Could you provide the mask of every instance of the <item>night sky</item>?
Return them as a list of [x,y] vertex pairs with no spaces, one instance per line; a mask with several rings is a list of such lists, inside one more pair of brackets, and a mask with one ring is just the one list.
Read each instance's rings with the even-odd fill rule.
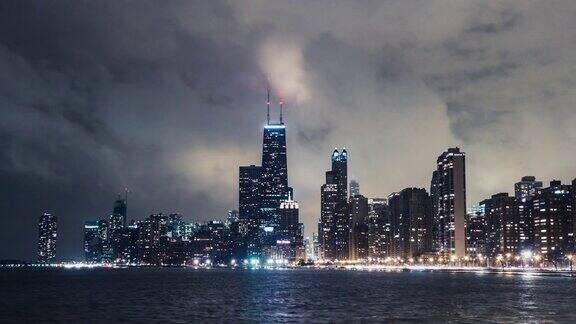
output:
[[468,207],[493,193],[513,190],[513,183],[524,175],[534,175],[546,182],[554,178],[566,181],[576,177],[576,1],[417,0],[352,2],[348,1],[4,1],[0,3],[0,258],[34,259],[36,252],[37,218],[44,210],[59,216],[58,258],[82,258],[82,222],[109,217],[116,194],[130,188],[128,219],[141,219],[154,212],[181,212],[187,221],[225,218],[228,209],[237,209],[238,165],[260,164],[267,79],[274,96],[273,118],[277,118],[276,104],[281,96],[285,101],[288,144],[289,181],[299,202],[307,236],[315,230],[320,208],[320,189],[334,147],[346,147],[350,155],[349,174],[360,182],[361,192],[368,197],[382,197],[406,187],[428,187],[437,156],[449,146],[460,146],[467,154]]

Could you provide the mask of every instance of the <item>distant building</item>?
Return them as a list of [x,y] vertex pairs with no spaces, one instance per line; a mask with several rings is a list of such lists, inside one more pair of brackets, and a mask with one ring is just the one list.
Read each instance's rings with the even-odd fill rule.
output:
[[555,180],[550,182],[550,186],[539,190],[534,196],[533,201],[534,237],[534,246],[535,252],[541,254],[547,261],[555,261],[562,260],[566,254],[574,252],[574,227],[576,214],[574,210],[574,189],[573,185],[562,185],[560,181]]
[[369,198],[368,201],[369,210],[368,221],[368,233],[369,257],[374,258],[384,258],[389,256],[390,254],[392,235],[389,210],[388,208],[387,199],[383,198]]
[[459,148],[450,148],[440,155],[437,160],[437,169],[433,172],[431,186],[431,193],[432,205],[435,227],[435,248],[445,254],[454,255],[459,258],[463,258],[466,252],[465,241],[466,192],[465,169],[465,153],[461,152]]
[[518,201],[519,215],[520,249],[529,251],[533,250],[534,242],[534,230],[533,207],[533,199],[538,190],[542,188],[542,181],[536,181],[535,176],[526,176],[521,178],[521,181],[515,184],[515,196]]
[[320,229],[322,255],[325,259],[332,260],[347,260],[349,256],[350,213],[348,206],[347,185],[347,166],[348,154],[344,148],[341,153],[335,148],[331,158],[332,165],[331,170],[326,172],[326,182],[321,188],[321,206]]
[[86,262],[99,262],[101,252],[99,234],[99,229],[98,222],[94,221],[87,221],[84,225],[84,253]]
[[250,165],[252,166],[241,166],[239,169],[239,205],[238,224],[232,225],[233,229],[232,234],[235,238],[234,256],[238,258],[243,259],[249,257],[259,257],[261,252],[260,233],[260,181],[262,170],[260,166]]
[[299,218],[299,207],[298,202],[294,201],[289,196],[289,199],[281,203],[280,208],[279,235],[277,239],[276,246],[277,250],[275,254],[275,259],[285,259],[293,262],[295,261],[304,260],[305,256],[304,254],[303,233],[303,224],[300,223]]
[[518,254],[520,251],[520,223],[519,204],[517,199],[508,195],[508,193],[501,193],[493,195],[490,199],[481,202],[485,209],[486,229],[486,252],[488,256],[495,257],[499,254]]
[[368,216],[369,212],[368,199],[360,194],[350,198],[351,223],[350,226],[350,260],[359,260],[368,258],[369,248],[369,226],[368,228],[369,221]]
[[391,194],[388,199],[391,221],[392,232],[393,236],[392,241],[392,252],[393,256],[404,258],[415,257],[431,250],[432,244],[432,218],[430,210],[430,199],[428,194],[424,188],[406,188],[400,192]]
[[38,262],[43,263],[50,263],[55,261],[56,257],[57,231],[57,216],[47,213],[45,213],[40,216],[38,226]]
[[467,253],[470,257],[475,258],[482,256],[486,256],[486,219],[485,214],[478,209],[472,212],[468,213],[468,217],[466,229],[467,249]]
[[357,180],[353,179],[351,180],[350,181],[350,199],[358,195],[360,195],[360,188],[359,183]]

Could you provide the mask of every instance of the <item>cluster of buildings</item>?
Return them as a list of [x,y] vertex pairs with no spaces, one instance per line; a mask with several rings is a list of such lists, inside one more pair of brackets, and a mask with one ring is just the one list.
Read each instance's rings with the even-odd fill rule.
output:
[[321,188],[321,214],[318,228],[321,250],[320,259],[327,261],[352,261],[396,259],[406,260],[427,255],[441,255],[462,258],[466,256],[465,226],[466,206],[465,175],[465,154],[457,148],[451,148],[438,157],[436,168],[433,172],[430,193],[423,188],[407,188],[391,194],[386,198],[368,198],[361,194],[358,181],[350,181],[350,195],[348,195],[347,164],[349,156],[346,150],[334,150],[331,157],[332,167],[326,174],[326,182]]
[[[304,240],[304,227],[299,218],[299,205],[288,182],[286,131],[280,102],[279,123],[270,122],[270,99],[268,95],[267,108],[267,122],[264,127],[261,165],[239,166],[239,209],[230,211],[226,221],[210,221],[204,224],[184,222],[181,214],[154,214],[143,220],[127,222],[127,197],[118,197],[108,218],[84,223],[84,249],[86,262],[158,265],[209,264],[280,264],[312,261],[327,262],[416,262],[451,263],[484,262],[488,265],[529,258],[555,263],[571,257],[575,249],[576,209],[576,180],[567,186],[553,180],[547,188],[533,177],[523,177],[515,186],[515,194],[498,193],[466,211],[466,180],[465,153],[458,148],[450,148],[438,156],[432,171],[429,192],[424,188],[406,188],[383,198],[370,198],[361,194],[359,182],[348,179],[348,151],[335,149],[331,155],[331,168],[325,174],[325,183],[320,187],[321,199],[318,233]],[[38,258],[39,262],[52,262],[56,254],[56,216],[43,214],[39,223]]]

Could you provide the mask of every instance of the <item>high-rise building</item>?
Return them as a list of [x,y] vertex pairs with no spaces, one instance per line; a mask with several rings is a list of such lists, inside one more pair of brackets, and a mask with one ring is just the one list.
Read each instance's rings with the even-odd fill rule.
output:
[[369,235],[368,231],[369,229],[368,225],[369,221],[368,216],[369,211],[368,200],[366,197],[358,194],[350,198],[351,223],[350,230],[350,260],[359,260],[368,258],[369,246]]
[[84,225],[84,253],[86,262],[99,262],[101,253],[100,249],[99,230],[98,222],[94,221],[87,221]]
[[358,181],[354,179],[353,179],[351,180],[350,181],[350,198],[352,198],[358,195],[360,195],[360,186]]
[[286,129],[284,124],[270,124],[265,126],[264,131],[264,135],[262,157],[262,171],[260,179],[260,225],[263,235],[262,240],[263,246],[272,246],[275,244],[278,226],[279,210],[280,203],[288,198],[289,193],[287,167],[286,146]]
[[459,258],[464,258],[466,251],[465,231],[466,199],[465,162],[465,153],[461,152],[459,148],[450,148],[440,155],[437,160],[437,169],[433,172],[431,186],[431,192],[433,212],[435,227],[435,248],[445,254],[454,255]]
[[534,239],[533,203],[533,198],[534,196],[542,186],[542,181],[536,181],[535,176],[526,176],[521,178],[521,181],[515,184],[515,196],[518,201],[519,215],[520,248],[522,251],[526,250],[528,251],[533,249]]
[[56,255],[57,233],[57,216],[47,213],[43,213],[39,218],[38,233],[38,262],[43,263],[50,263],[55,261]]
[[392,245],[392,254],[397,257],[408,258],[417,256],[432,250],[432,218],[430,210],[430,199],[428,194],[424,188],[406,188],[400,192],[391,194],[388,199],[390,211],[392,234],[393,232]]
[[303,231],[302,232],[303,226],[299,221],[299,207],[298,203],[290,198],[280,204],[279,236],[277,237],[275,259],[286,259],[293,262],[293,261],[304,260]]
[[534,246],[535,252],[541,254],[547,261],[555,261],[562,260],[566,254],[574,252],[575,213],[573,204],[574,200],[573,185],[562,185],[560,181],[555,180],[550,182],[550,187],[538,190],[533,199],[534,241]]
[[374,258],[386,258],[390,253],[391,232],[390,215],[388,208],[387,200],[383,198],[368,198],[369,213],[368,218],[369,253],[369,257]]
[[486,223],[486,252],[489,257],[494,257],[500,254],[516,254],[520,252],[520,220],[518,200],[514,197],[509,196],[507,192],[493,195],[490,199],[485,200],[480,204],[484,206]]
[[322,254],[325,259],[332,260],[348,260],[349,254],[350,212],[349,212],[347,196],[347,164],[348,156],[345,148],[340,153],[336,148],[331,157],[332,166],[331,170],[326,172],[326,182],[321,188],[321,205],[320,232],[322,248]]
[[249,166],[241,166],[239,169],[239,206],[238,223],[232,226],[233,232],[231,233],[235,238],[233,251],[234,257],[240,260],[250,257],[259,257],[261,252],[260,233],[260,180],[263,169],[259,166],[251,165]]
[[484,201],[482,205],[476,205],[469,209],[467,214],[466,229],[466,247],[468,256],[475,258],[486,255],[486,217],[485,213],[486,201]]

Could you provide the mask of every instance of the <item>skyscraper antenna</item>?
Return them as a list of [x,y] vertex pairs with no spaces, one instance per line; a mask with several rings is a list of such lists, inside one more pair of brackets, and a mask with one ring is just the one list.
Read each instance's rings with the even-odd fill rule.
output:
[[280,103],[280,124],[283,124],[283,101],[281,98]]
[[270,125],[270,91],[268,83],[267,86],[267,125]]

